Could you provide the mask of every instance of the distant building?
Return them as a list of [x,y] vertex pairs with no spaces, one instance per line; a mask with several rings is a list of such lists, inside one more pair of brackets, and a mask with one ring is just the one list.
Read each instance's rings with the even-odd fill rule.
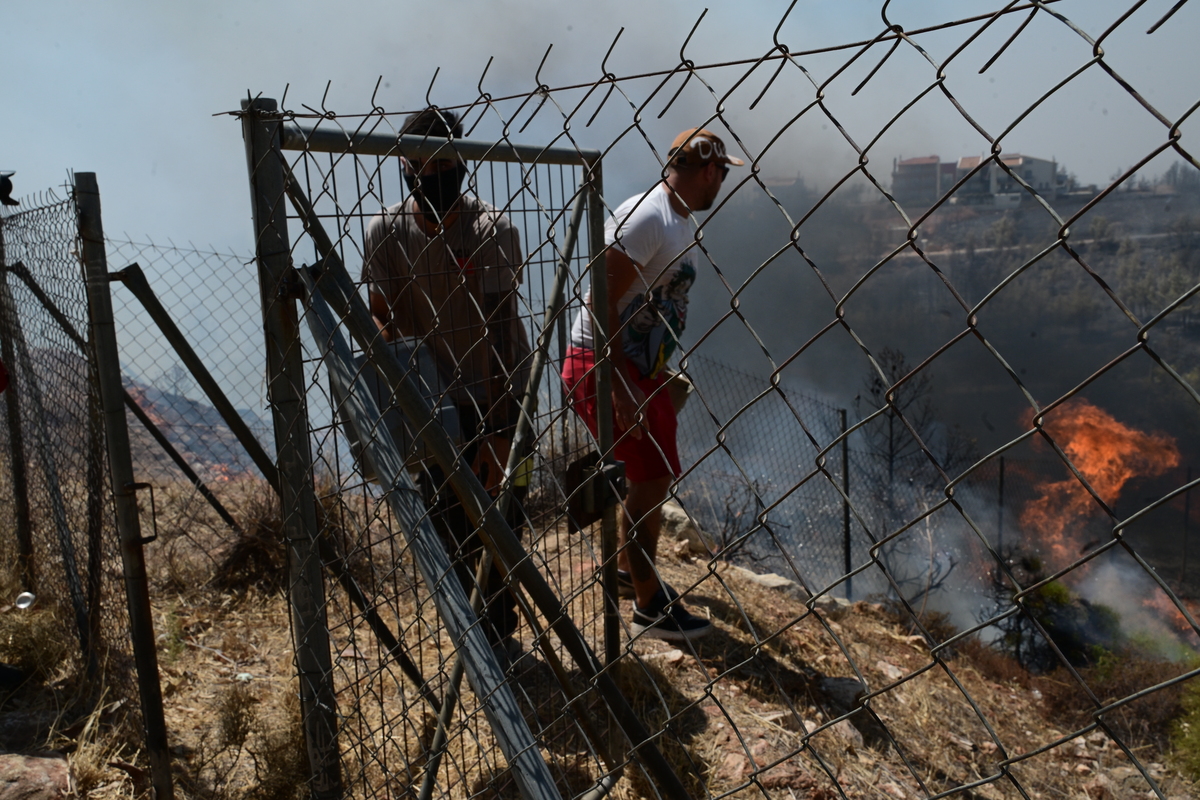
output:
[[979,156],[962,157],[956,162],[942,162],[937,155],[919,158],[897,159],[894,163],[892,187],[893,196],[902,204],[931,205],[969,174],[971,178],[957,189],[950,203],[1002,206],[1016,206],[1029,195],[1014,175],[1047,199],[1053,199],[1064,186],[1056,161],[1017,154],[1001,154],[1002,169],[994,160],[986,160],[981,169],[970,175],[985,159]]
[[953,183],[953,172],[950,173],[950,183],[943,187],[943,178],[946,174],[938,155],[924,157],[895,160],[892,178],[892,195],[902,204],[917,204],[932,205]]

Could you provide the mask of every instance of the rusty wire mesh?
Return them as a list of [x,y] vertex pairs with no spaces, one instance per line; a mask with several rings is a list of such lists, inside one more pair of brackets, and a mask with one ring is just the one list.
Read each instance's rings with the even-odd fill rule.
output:
[[[141,480],[154,483],[159,494],[155,520],[150,519],[151,508],[143,508],[144,522],[160,532],[159,543],[149,551],[148,566],[156,583],[179,588],[202,585],[222,576],[227,583],[247,580],[234,566],[245,555],[235,549],[244,525],[252,525],[254,501],[271,493],[255,463],[132,288],[114,280],[112,294],[123,380],[127,392],[140,407],[144,420],[127,410],[134,470]],[[145,239],[137,241],[127,237],[106,239],[108,262],[113,273],[137,264],[154,296],[252,434],[269,454],[273,447],[264,389],[261,322],[251,255]],[[191,474],[184,473],[175,457],[185,462]]]
[[[1169,694],[1197,674],[1187,659],[1115,694],[1096,689],[1095,654],[1114,640],[1076,642],[1045,610],[1049,598],[1089,589],[1154,605],[1188,650],[1200,630],[1178,590],[1189,582],[1162,573],[1188,557],[1162,530],[1188,530],[1200,368],[1195,340],[1197,166],[1185,136],[1196,105],[1158,109],[1149,90],[1119,73],[1102,44],[1170,29],[1181,6],[1138,2],[1097,31],[1084,31],[1049,2],[1009,3],[972,18],[910,30],[887,18],[873,40],[798,51],[780,42],[760,57],[705,66],[684,48],[676,68],[622,77],[606,63],[595,83],[497,97],[437,98],[464,115],[469,138],[512,143],[535,119],[541,145],[601,149],[609,174],[615,158],[651,164],[639,191],[655,182],[667,145],[645,131],[654,113],[678,128],[712,127],[751,168],[732,172],[716,205],[701,222],[694,251],[711,310],[704,329],[688,329],[678,362],[696,386],[681,435],[689,461],[671,493],[696,520],[736,516],[715,554],[662,565],[665,574],[717,622],[717,634],[671,653],[625,635],[614,674],[625,671],[660,744],[695,796],[784,796],[799,789],[823,796],[855,796],[881,784],[890,795],[1024,796],[1077,789],[1086,771],[1043,772],[1065,750],[1104,746],[1126,760],[1135,790],[1164,796],[1161,767],[1147,760],[1121,713]],[[401,639],[444,693],[452,652],[378,488],[363,480],[338,425],[339,407],[307,341],[310,430],[329,523]],[[353,793],[373,797],[420,780],[428,737],[414,728],[428,714],[346,596],[331,587],[326,610],[339,657],[331,677],[342,697],[344,759]],[[1153,141],[1106,185],[1088,188],[1005,150],[1026,116],[1051,109],[1062,91],[1096,92],[1096,79],[1154,131]],[[380,209],[405,197],[395,157],[359,156],[346,149],[285,155],[351,274],[358,278],[366,226]],[[484,160],[473,163],[470,188],[523,225],[524,311],[535,339],[545,295],[539,292],[573,194],[586,179],[534,163],[508,167]],[[545,666],[532,652],[545,635],[522,629],[524,655],[508,675],[526,702],[522,710],[565,795],[576,795],[615,766],[567,708],[576,690],[555,675],[532,690],[521,682]],[[1029,671],[1057,670],[1074,715],[1057,726],[1011,733],[999,684],[975,683],[956,655],[972,639],[1001,647],[1017,637]],[[599,646],[598,546],[530,503],[526,544]],[[983,124],[988,99],[954,90],[953,76],[1040,54],[1023,44],[1036,33],[1078,53],[1076,67],[1033,88],[1020,115]],[[900,161],[886,175],[888,129],[913,121],[927,97],[950,106],[984,153],[945,167],[937,158]],[[838,597],[880,594],[923,645],[902,667],[874,660],[870,643],[849,638]],[[467,702],[452,729],[442,793],[452,797],[499,784],[500,761],[483,721]],[[778,184],[765,174],[775,147],[798,146],[814,126],[833,131],[856,165],[825,188]],[[561,481],[554,461],[585,440],[552,379],[544,385],[534,455],[547,481]],[[723,562],[748,552],[775,559],[804,605],[781,611]],[[396,132],[402,116],[377,107],[361,114],[303,107],[281,115],[312,130]],[[816,402],[796,390],[806,367],[843,370],[859,401]],[[952,717],[973,733],[958,764],[934,763],[923,741],[946,738],[938,724]],[[863,784],[848,767],[844,722],[889,759]],[[703,349],[726,336],[741,341],[739,368],[758,379],[718,379]],[[850,130],[833,111],[859,102],[896,110],[867,130]],[[292,262],[311,266],[322,259],[291,210]],[[569,305],[581,309],[592,262],[581,247],[574,256]],[[880,76],[901,68],[922,76],[908,93],[872,94]],[[746,120],[765,107],[789,111],[767,135]],[[743,713],[730,699],[748,690],[772,717]],[[836,543],[849,514],[850,569],[838,564]],[[663,790],[634,768],[629,791],[658,796]],[[702,750],[697,737],[715,727],[726,749]],[[621,134],[591,142],[588,129],[598,119]],[[956,625],[933,615],[940,594]],[[917,708],[933,696],[940,712],[922,718]],[[563,499],[552,482],[545,508],[557,509]],[[1112,444],[1121,452],[1099,456],[1088,447]],[[853,408],[843,431],[836,407]]]
[[32,591],[37,597],[35,608],[50,611],[61,622],[63,642],[73,642],[75,654],[97,687],[107,685],[119,695],[129,690],[130,653],[119,550],[111,504],[107,459],[90,334],[85,280],[78,250],[79,237],[75,199],[48,192],[27,198],[21,209],[6,209],[0,223],[3,239],[2,318],[4,364],[11,380],[4,396],[7,418],[3,433],[5,527],[2,545],[6,564],[5,589]]

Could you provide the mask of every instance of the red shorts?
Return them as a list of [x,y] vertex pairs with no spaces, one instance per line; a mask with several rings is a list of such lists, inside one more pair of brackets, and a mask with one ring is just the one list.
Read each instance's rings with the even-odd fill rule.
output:
[[[635,438],[614,424],[614,435],[616,442],[613,454],[616,459],[625,462],[627,479],[632,482],[644,482],[667,477],[678,477],[681,473],[676,441],[677,421],[673,405],[666,390],[657,391],[666,383],[666,376],[662,373],[656,378],[646,379],[639,376],[635,367],[626,363],[627,376],[639,387],[648,399],[643,407],[642,438]],[[593,436],[597,435],[597,414],[595,384],[594,351],[573,347],[567,349],[562,378],[568,390],[571,405],[583,420]]]

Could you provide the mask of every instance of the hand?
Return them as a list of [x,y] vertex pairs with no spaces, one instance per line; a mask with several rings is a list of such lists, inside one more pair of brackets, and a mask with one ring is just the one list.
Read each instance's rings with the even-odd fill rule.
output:
[[622,370],[614,369],[612,373],[613,379],[613,404],[615,420],[618,428],[628,432],[636,439],[642,438],[643,433],[642,428],[638,421],[638,416],[646,400],[645,395],[637,385],[627,380]]
[[511,444],[510,440],[497,434],[490,434],[484,440],[478,449],[472,465],[472,470],[480,479],[488,493],[493,496],[497,495],[502,481],[509,454]]

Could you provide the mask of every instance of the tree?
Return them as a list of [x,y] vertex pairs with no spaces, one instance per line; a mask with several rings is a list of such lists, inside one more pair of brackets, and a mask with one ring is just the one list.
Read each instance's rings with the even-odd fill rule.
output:
[[879,557],[908,603],[923,601],[945,584],[957,562],[953,550],[940,545],[934,523],[926,513],[940,499],[945,483],[943,475],[952,475],[974,461],[974,443],[956,428],[948,428],[938,422],[933,402],[934,388],[932,377],[925,370],[912,376],[912,368],[901,351],[886,347],[875,358],[880,370],[871,369],[864,383],[864,393],[870,405],[883,411],[860,430],[867,462],[859,479],[867,484],[884,533],[894,531],[912,519],[923,518],[923,522],[881,548]]
[[[889,395],[889,390],[913,371],[902,351],[885,347],[875,358],[882,372],[871,369],[864,382],[864,391],[872,408],[886,408],[883,414],[864,427],[863,436],[867,452],[883,464],[889,482],[895,482],[901,464],[910,461],[923,452],[922,446],[931,453],[941,470],[951,472],[971,463],[975,445],[957,428],[947,429],[938,422],[933,403],[934,389],[932,377],[924,371],[910,377]],[[861,395],[856,400],[856,411],[865,416],[858,407],[862,399]]]
[[929,398],[931,379],[924,373],[915,376],[901,386],[889,397],[888,391],[911,371],[903,352],[890,348],[883,348],[876,360],[882,373],[873,369],[868,375],[864,388],[871,405],[878,408],[886,407],[882,420],[878,419],[863,429],[868,451],[884,462],[889,483],[894,482],[896,466],[899,461],[920,452],[920,446],[904,423],[919,431],[927,426],[932,417],[932,409]]

